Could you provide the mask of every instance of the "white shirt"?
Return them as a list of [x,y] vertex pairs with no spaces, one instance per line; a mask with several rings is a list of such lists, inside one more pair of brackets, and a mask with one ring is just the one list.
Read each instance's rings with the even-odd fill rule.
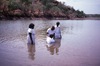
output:
[[30,44],[31,44],[31,40],[29,34],[30,33],[32,33],[32,39],[35,44],[35,33],[34,29],[29,28],[27,34],[27,43]]
[[55,30],[52,31],[50,27],[47,31],[49,37],[50,35],[55,33]]
[[32,35],[36,33],[35,32],[34,29],[29,28],[28,31],[28,33],[32,33]]
[[47,36],[46,42],[49,44],[54,43],[56,41],[54,39]]
[[60,25],[57,27],[57,25],[55,25],[55,38],[61,38],[61,34]]

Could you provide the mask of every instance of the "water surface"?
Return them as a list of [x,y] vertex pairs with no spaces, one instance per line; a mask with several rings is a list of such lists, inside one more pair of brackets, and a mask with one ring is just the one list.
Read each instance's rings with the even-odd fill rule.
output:
[[[0,21],[0,66],[100,66],[100,20],[16,20],[18,21]],[[47,46],[46,39],[46,30],[57,22],[58,21],[61,23],[61,28],[62,38],[61,40],[57,39],[55,45],[50,47]],[[28,25],[31,23],[33,23],[35,24],[36,38],[36,44],[34,45],[27,45],[27,39],[26,41]]]

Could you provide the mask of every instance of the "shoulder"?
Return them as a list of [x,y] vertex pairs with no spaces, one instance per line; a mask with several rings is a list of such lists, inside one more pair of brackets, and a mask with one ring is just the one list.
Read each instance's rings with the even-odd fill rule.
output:
[[32,31],[32,29],[28,28],[28,32],[31,33]]
[[[55,25],[55,29],[57,26],[57,25]],[[60,26],[61,25],[58,26],[59,28]]]
[[28,32],[29,33],[34,33],[35,32],[34,29],[30,29],[29,27]]

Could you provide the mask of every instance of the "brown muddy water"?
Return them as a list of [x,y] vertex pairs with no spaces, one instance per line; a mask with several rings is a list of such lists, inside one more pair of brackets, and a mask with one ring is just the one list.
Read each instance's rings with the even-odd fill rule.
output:
[[[100,20],[16,20],[18,21],[0,21],[0,66],[100,66]],[[56,42],[54,46],[48,47],[46,43],[46,31],[50,26],[55,25],[55,23],[58,21],[61,23],[61,27],[62,39],[60,40],[56,40]],[[27,45],[27,39],[26,41],[28,25],[31,23],[33,23],[35,24],[36,38],[36,44],[34,45]]]

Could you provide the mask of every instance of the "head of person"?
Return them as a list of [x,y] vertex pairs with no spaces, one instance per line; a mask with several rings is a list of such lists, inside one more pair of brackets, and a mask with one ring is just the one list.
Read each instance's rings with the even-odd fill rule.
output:
[[52,38],[55,36],[51,34],[49,37]]
[[52,31],[56,29],[55,28],[53,25],[51,28]]
[[60,22],[58,22],[56,23],[57,27],[60,25]]
[[34,29],[34,26],[36,26],[32,23],[30,23],[29,26],[29,28]]

